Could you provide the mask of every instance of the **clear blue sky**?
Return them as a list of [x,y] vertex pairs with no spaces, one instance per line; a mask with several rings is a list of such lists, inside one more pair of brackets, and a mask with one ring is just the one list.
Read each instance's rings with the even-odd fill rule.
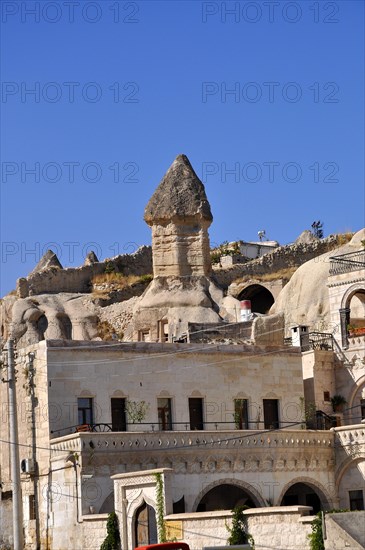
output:
[[364,65],[364,3],[360,1],[239,2],[161,1],[108,1],[2,1],[2,155],[1,296],[15,287],[16,278],[27,275],[46,248],[54,248],[64,266],[80,265],[87,250],[94,247],[101,259],[151,242],[150,230],[143,220],[144,206],[177,154],[185,153],[204,182],[214,218],[210,231],[211,243],[240,239],[257,240],[257,230],[265,229],[269,238],[288,244],[315,220],[323,220],[325,234],[361,228],[364,224]]

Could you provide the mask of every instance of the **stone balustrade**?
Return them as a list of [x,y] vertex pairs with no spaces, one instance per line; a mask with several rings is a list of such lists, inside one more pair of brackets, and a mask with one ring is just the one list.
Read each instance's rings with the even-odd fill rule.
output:
[[73,434],[51,440],[52,456],[67,452],[80,452],[91,449],[105,453],[122,451],[129,452],[140,450],[180,451],[184,450],[235,449],[263,449],[267,450],[300,448],[307,449],[320,449],[333,448],[334,442],[334,433],[330,431],[292,430],[265,431],[233,430],[224,432],[208,431],[160,432],[106,432],[102,433],[88,432]]
[[346,447],[356,446],[365,444],[365,423],[363,424],[359,424],[339,427],[331,429],[335,432],[336,438],[336,442],[340,443],[341,446]]

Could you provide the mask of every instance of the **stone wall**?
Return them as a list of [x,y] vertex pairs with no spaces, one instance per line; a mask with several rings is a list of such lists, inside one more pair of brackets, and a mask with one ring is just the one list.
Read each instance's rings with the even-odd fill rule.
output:
[[[310,548],[307,536],[311,531],[311,522],[313,517],[309,515],[311,508],[306,506],[290,506],[286,507],[271,507],[250,509],[244,512],[247,518],[248,532],[254,537],[255,547],[264,550],[278,549],[283,550],[306,550]],[[192,550],[200,550],[205,547],[222,546],[226,544],[229,533],[226,525],[231,525],[231,513],[227,511],[205,512],[189,514],[176,514],[164,518],[169,522],[181,523],[183,540],[187,542]]]
[[278,271],[282,269],[293,267],[298,267],[313,258],[338,247],[337,235],[330,235],[329,237],[312,243],[304,244],[295,244],[278,247],[274,251],[259,258],[243,264],[236,264],[227,269],[223,269],[218,266],[213,267],[214,278],[223,288],[227,288],[235,279],[249,275],[252,277]]
[[11,544],[13,540],[13,536],[12,529],[13,531],[12,518],[12,499],[5,500],[0,500],[0,549],[4,544],[6,549],[7,545]]
[[86,515],[82,517],[82,543],[81,548],[91,550],[99,550],[102,543],[105,539],[107,534],[106,524],[107,524],[108,514],[95,514],[93,515]]
[[40,294],[65,292],[70,293],[86,293],[91,291],[91,281],[94,276],[105,272],[106,264],[114,266],[115,271],[123,273],[125,275],[139,275],[150,274],[152,271],[152,256],[151,247],[147,246],[141,246],[135,253],[120,255],[102,262],[97,262],[91,265],[86,265],[76,268],[70,268],[62,269],[54,267],[38,272],[31,274],[26,278],[17,279],[17,293],[19,297],[24,298],[28,296]]

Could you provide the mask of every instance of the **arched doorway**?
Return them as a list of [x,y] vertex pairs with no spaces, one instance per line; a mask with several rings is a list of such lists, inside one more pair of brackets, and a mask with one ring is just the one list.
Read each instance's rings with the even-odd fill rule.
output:
[[156,544],[158,541],[157,527],[155,511],[153,507],[143,502],[143,504],[138,508],[136,512],[135,523],[135,536],[136,546],[142,546],[150,544]]
[[280,504],[282,506],[291,506],[298,505],[311,506],[313,509],[313,515],[320,511],[326,508],[325,503],[321,499],[319,495],[319,491],[316,490],[311,486],[306,483],[299,482],[294,484],[288,488],[283,497]]
[[197,512],[220,510],[231,510],[237,506],[241,505],[245,505],[252,508],[256,507],[253,497],[244,489],[242,487],[230,484],[220,484],[206,493],[200,501],[197,507]]
[[247,287],[239,294],[238,299],[241,300],[251,300],[251,308],[252,312],[260,313],[264,314],[268,313],[275,300],[272,294],[268,289],[263,286],[259,284],[252,284]]

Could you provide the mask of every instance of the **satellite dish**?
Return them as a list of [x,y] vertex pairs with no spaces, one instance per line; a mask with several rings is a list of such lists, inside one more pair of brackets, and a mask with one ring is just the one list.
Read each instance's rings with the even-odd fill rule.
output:
[[260,240],[261,241],[262,241],[266,234],[266,231],[265,230],[261,230],[259,231],[258,232],[258,236]]

